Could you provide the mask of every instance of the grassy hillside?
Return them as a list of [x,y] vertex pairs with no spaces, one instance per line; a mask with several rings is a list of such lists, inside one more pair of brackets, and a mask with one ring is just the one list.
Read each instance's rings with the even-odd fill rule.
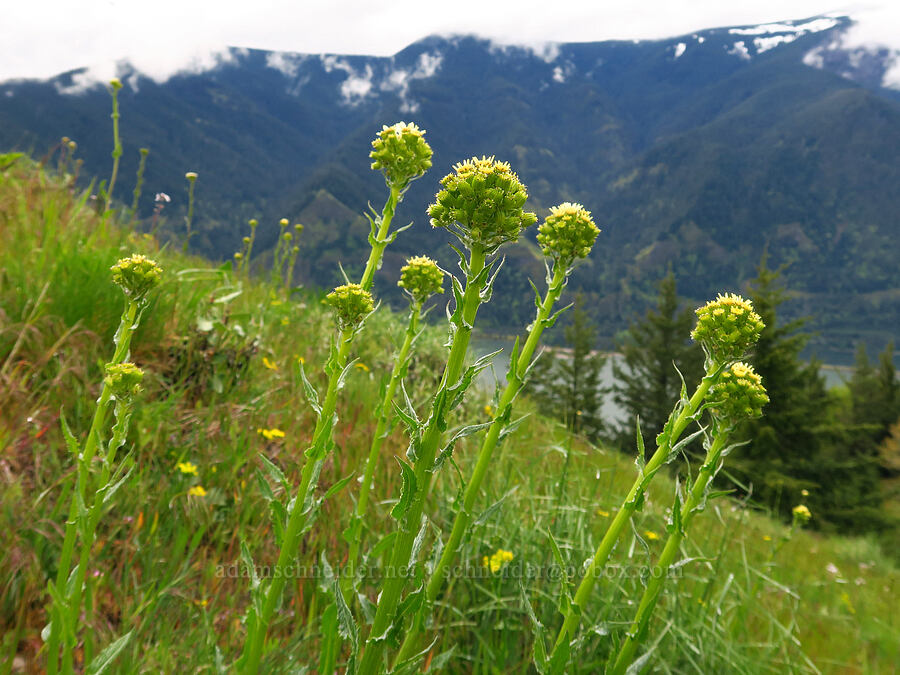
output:
[[[134,468],[101,522],[88,583],[96,611],[82,618],[93,638],[76,653],[99,648],[133,627],[136,633],[113,667],[116,672],[226,672],[241,648],[249,580],[233,574],[245,541],[260,565],[276,557],[257,469],[261,453],[280,466],[294,485],[314,421],[296,374],[299,359],[318,377],[333,324],[318,295],[300,292],[287,302],[281,290],[177,253],[152,237],[127,230],[94,210],[89,196],[25,157],[0,156],[0,622],[4,633],[0,672],[41,672],[47,581],[55,577],[74,468],[59,426],[62,412],[79,438],[85,433],[122,306],[121,293],[110,282],[109,267],[132,251],[151,255],[165,268],[164,280],[132,345],[132,359],[148,373],[127,442]],[[786,543],[787,528],[747,505],[723,499],[697,518],[676,583],[670,583],[650,631],[660,638],[651,662],[654,672],[841,673],[892,673],[900,659],[900,623],[895,608],[900,578],[896,564],[874,542],[796,531]],[[465,673],[530,672],[531,632],[517,576],[545,626],[557,627],[558,572],[546,542],[551,531],[573,571],[580,568],[636,474],[632,458],[574,439],[524,401],[520,410],[533,413],[495,457],[479,507],[483,514],[463,546],[462,565],[438,603],[434,627],[444,646],[456,646],[443,671]],[[674,481],[663,476],[654,483],[633,531],[614,553],[612,570],[585,611],[588,630],[579,662],[584,673],[598,672],[633,613],[640,575],[663,542]],[[323,468],[322,491],[346,476],[359,474],[374,426],[372,414],[391,351],[402,337],[403,319],[382,307],[367,324],[338,409],[337,451]],[[320,574],[292,580],[270,633],[282,646],[267,655],[266,672],[291,672],[318,659],[323,598]],[[340,534],[354,505],[356,481],[329,499],[298,555],[302,563],[342,562],[348,549]],[[399,497],[399,470],[392,456],[405,453],[403,433],[394,429],[377,470],[371,541],[391,528],[388,512]],[[414,403],[426,400],[445,357],[443,325],[428,328],[405,383]],[[459,468],[439,474],[428,511],[436,528],[446,533],[462,475],[468,475],[474,443],[461,442],[454,455]],[[464,404],[459,419],[482,419],[493,392],[482,391]],[[495,574],[482,561],[500,549],[512,552],[513,560]],[[187,494],[201,485],[206,495]]]

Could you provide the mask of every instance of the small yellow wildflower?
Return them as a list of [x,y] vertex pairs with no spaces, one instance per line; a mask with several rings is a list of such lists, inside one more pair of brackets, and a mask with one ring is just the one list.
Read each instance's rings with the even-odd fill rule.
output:
[[299,364],[304,365],[305,365],[305,358],[302,356],[298,356],[297,359]]
[[763,538],[764,541],[768,542],[772,541],[772,537],[768,535],[764,535]]
[[184,474],[190,474],[196,476],[198,475],[198,471],[197,466],[190,462],[179,462],[177,465],[177,469]]
[[361,362],[357,362],[355,365],[355,368],[359,369],[365,372],[370,372],[370,371],[369,367],[365,364]]
[[491,405],[485,405],[483,411],[484,409],[484,414],[488,416],[492,416],[494,411]]
[[266,357],[263,357],[263,364],[268,370],[278,371],[278,365]]
[[809,496],[809,491],[806,489],[802,489],[801,491],[801,495],[805,497],[808,496]]
[[197,485],[190,488],[187,493],[188,496],[194,496],[203,497],[207,495],[207,491],[200,485]]
[[608,511],[601,509],[596,509],[596,514],[602,517],[607,518],[611,515]]
[[288,326],[289,324],[289,319],[286,317],[285,317],[281,319],[281,325],[284,326]]
[[285,432],[277,428],[273,428],[269,429],[258,428],[256,432],[261,435],[267,440],[273,440],[277,438],[285,438]]
[[657,540],[660,538],[658,534],[652,531],[648,530],[647,529],[644,533],[647,539],[651,540]]
[[495,553],[490,556],[483,556],[483,566],[490,569],[491,573],[496,573],[507,563],[511,562],[514,558],[513,553],[499,548]]

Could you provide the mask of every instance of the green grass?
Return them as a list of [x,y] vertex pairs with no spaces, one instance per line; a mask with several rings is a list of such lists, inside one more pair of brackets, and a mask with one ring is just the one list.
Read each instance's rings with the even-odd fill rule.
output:
[[[175,251],[98,215],[88,199],[25,158],[0,171],[0,623],[4,634],[0,667],[40,673],[40,632],[46,622],[45,582],[55,576],[73,469],[58,425],[62,408],[76,433],[86,431],[104,360],[122,307],[121,293],[109,280],[110,264],[135,251],[159,260],[167,275],[133,343],[132,359],[149,373],[130,431],[138,466],[101,522],[89,583],[96,610],[85,620],[100,647],[134,626],[134,638],[114,667],[119,672],[225,672],[242,646],[248,579],[219,574],[238,562],[241,539],[247,542],[258,564],[272,563],[277,555],[256,473],[263,452],[296,483],[314,420],[296,378],[296,361],[302,356],[317,387],[332,323],[316,292],[303,292],[284,303],[263,283],[238,283],[228,271]],[[771,561],[770,553],[786,527],[749,506],[723,498],[699,515],[685,548],[681,577],[667,585],[646,644],[657,646],[650,662],[653,672],[892,673],[900,661],[900,622],[895,611],[899,574],[895,563],[873,540],[833,537],[800,530]],[[530,672],[531,629],[521,588],[551,635],[561,622],[547,532],[551,531],[568,563],[580,570],[637,471],[630,456],[570,437],[525,399],[518,410],[533,414],[498,451],[479,508],[487,511],[465,540],[459,560],[469,570],[452,578],[438,602],[432,632],[441,638],[429,660],[453,646],[446,672]],[[600,582],[582,624],[581,672],[599,672],[618,646],[642,588],[638,574],[661,550],[674,481],[661,475],[651,486],[646,507],[635,519],[635,533],[621,540],[611,560],[622,573]],[[361,473],[373,427],[380,380],[390,369],[390,349],[401,341],[405,320],[382,307],[356,342],[361,365],[353,369],[338,409],[337,450],[324,466],[320,492],[344,476]],[[277,648],[265,654],[266,673],[318,663],[320,613],[327,603],[314,578],[292,580],[269,632]],[[328,500],[298,554],[300,562],[340,564],[349,550],[340,533],[350,520],[356,488],[352,485]],[[388,438],[376,475],[366,541],[371,545],[392,528],[389,511],[399,496],[399,472],[392,456],[406,452],[400,428]],[[459,467],[439,473],[426,512],[446,537],[463,476],[469,475],[477,441],[467,438],[454,453]],[[423,404],[445,359],[445,329],[437,325],[424,335],[405,385],[416,404]],[[491,392],[480,392],[462,407],[458,419],[482,420]],[[497,575],[485,571],[481,560],[501,547],[515,556]],[[285,438],[266,440],[257,429],[284,430]],[[195,463],[198,476],[178,472],[176,463]],[[203,485],[206,497],[187,497],[192,485]],[[365,588],[374,602],[374,583]]]

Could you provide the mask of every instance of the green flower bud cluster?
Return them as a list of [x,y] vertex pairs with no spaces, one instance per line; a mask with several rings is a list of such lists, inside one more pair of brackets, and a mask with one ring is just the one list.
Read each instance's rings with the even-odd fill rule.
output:
[[435,203],[429,206],[428,213],[433,227],[444,227],[450,229],[468,246],[475,245],[483,247],[486,252],[492,252],[504,243],[517,240],[523,230],[537,221],[536,214],[522,210],[528,196],[526,189],[508,163],[496,161],[493,156],[467,160],[454,166],[455,173],[449,174],[441,180],[443,188],[436,196]]
[[729,423],[735,423],[744,419],[753,418],[761,416],[763,407],[769,400],[761,378],[750,365],[742,362],[736,362],[729,369],[722,373],[718,381],[711,390],[710,397],[715,403],[712,407],[712,411],[715,416]]
[[143,301],[149,292],[159,284],[162,276],[162,268],[154,261],[140,254],[136,254],[127,258],[121,259],[111,267],[113,282],[120,286],[127,297],[134,301]]
[[398,285],[413,297],[414,301],[418,303],[424,302],[430,295],[438,294],[443,292],[442,286],[444,273],[438,266],[434,260],[424,256],[413,256],[407,260],[407,264],[401,268],[401,273]]
[[740,358],[758,341],[760,333],[765,326],[759,315],[754,310],[750,302],[735,294],[719,295],[716,299],[697,309],[698,322],[691,334],[692,338],[700,343],[712,359],[718,363]]
[[792,508],[793,520],[795,524],[802,526],[809,522],[812,516],[812,515],[808,507],[802,504],[800,504]]
[[139,393],[144,372],[133,363],[126,362],[118,364],[107,364],[105,368],[106,373],[104,379],[106,384],[111,390],[116,399],[127,400],[135,395]]
[[372,143],[373,148],[370,154],[372,170],[380,170],[389,186],[403,189],[412,181],[422,176],[432,165],[432,150],[424,138],[425,131],[420,129],[413,123],[408,124],[401,121],[389,127],[385,126]]
[[373,311],[374,305],[371,293],[363,289],[359,284],[352,283],[336,287],[324,300],[334,311],[336,320],[340,329],[344,330],[357,327],[367,315]]
[[576,258],[587,257],[600,231],[591,218],[591,213],[579,204],[565,202],[550,209],[550,214],[540,226],[537,241],[545,255],[568,266]]

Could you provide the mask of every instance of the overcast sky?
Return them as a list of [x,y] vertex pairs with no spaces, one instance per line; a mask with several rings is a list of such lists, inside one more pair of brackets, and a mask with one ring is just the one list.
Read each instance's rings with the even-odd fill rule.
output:
[[4,0],[0,18],[0,80],[28,77],[48,77],[76,67],[88,66],[103,80],[115,75],[115,61],[127,58],[141,71],[159,80],[192,64],[210,63],[209,53],[227,46],[314,53],[390,55],[428,34],[471,33],[513,44],[673,37],[699,29],[804,18],[825,13],[849,14],[858,20],[857,28],[846,39],[854,44],[880,44],[900,49],[900,0],[873,0],[864,3],[823,0],[602,0],[455,0],[396,2],[386,0],[80,0]]

